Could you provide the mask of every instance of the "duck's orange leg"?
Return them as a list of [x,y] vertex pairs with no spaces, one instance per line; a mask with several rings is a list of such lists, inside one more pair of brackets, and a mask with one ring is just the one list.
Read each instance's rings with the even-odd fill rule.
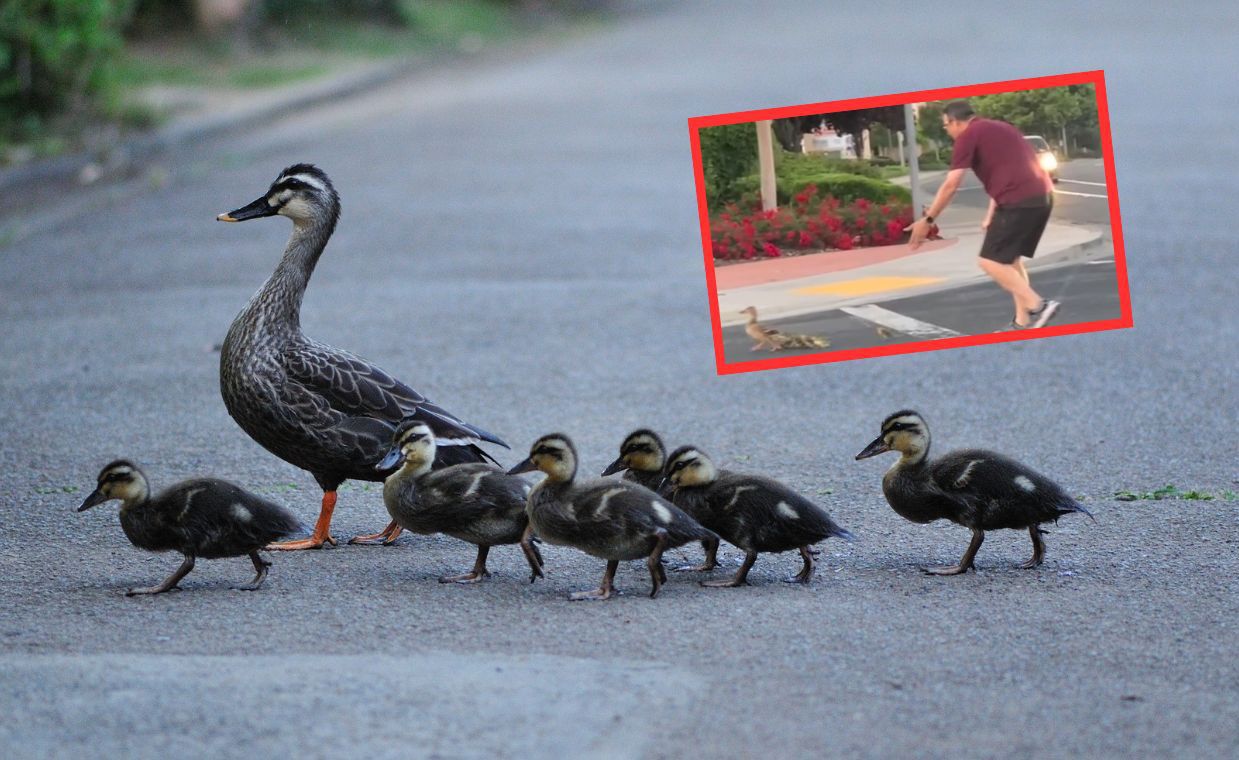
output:
[[402,533],[403,529],[397,522],[393,520],[381,532],[374,534],[355,536],[348,541],[349,544],[376,545],[380,544],[385,545],[391,545]]
[[308,549],[321,549],[325,543],[335,546],[338,542],[328,533],[337,497],[336,490],[324,492],[319,516],[310,538],[269,544],[265,549],[285,551]]

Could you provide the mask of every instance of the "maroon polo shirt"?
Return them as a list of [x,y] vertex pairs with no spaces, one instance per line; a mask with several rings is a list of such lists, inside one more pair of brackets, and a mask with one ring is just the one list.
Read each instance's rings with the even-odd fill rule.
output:
[[1019,130],[1006,122],[974,117],[955,141],[950,169],[972,169],[984,187],[985,191],[999,205],[1008,205],[1053,192],[1053,185],[1047,173],[1042,170],[1031,146]]

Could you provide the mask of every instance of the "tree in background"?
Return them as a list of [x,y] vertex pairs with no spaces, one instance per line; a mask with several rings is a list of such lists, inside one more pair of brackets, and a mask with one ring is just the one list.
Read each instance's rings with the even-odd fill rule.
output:
[[975,97],[969,99],[975,111],[983,117],[999,119],[1011,123],[1026,134],[1039,134],[1058,145],[1064,156],[1070,154],[1068,142],[1075,135],[1077,145],[1082,142],[1094,146],[1097,140],[1098,119],[1095,90],[1092,84],[1086,84],[1002,93]]
[[40,132],[49,120],[62,114],[77,115],[106,106],[114,88],[113,65],[123,46],[122,31],[129,22],[135,3],[130,0],[7,0],[0,4],[0,141],[28,138]]
[[919,135],[922,140],[932,144],[936,160],[941,161],[941,149],[952,144],[952,140],[943,127],[942,118],[944,104],[940,102],[932,102],[922,105],[917,114],[917,127]]
[[773,123],[773,130],[776,138],[785,150],[796,153],[801,152],[803,135],[811,132],[823,124],[832,129],[839,135],[852,135],[858,151],[863,143],[863,132],[873,124],[880,124],[893,131],[902,131],[904,127],[903,106],[896,105],[776,119]]
[[756,128],[753,123],[736,124],[704,128],[699,130],[700,149],[708,203],[713,207],[732,195],[733,186],[738,179],[755,171],[757,164],[757,139]]

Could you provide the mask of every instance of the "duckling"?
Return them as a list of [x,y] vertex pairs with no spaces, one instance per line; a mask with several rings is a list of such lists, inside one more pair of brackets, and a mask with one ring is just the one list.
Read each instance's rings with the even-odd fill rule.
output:
[[[623,479],[637,483],[657,493],[664,498],[670,500],[672,489],[669,483],[665,482],[663,472],[666,456],[666,449],[660,437],[651,430],[643,428],[634,431],[627,436],[620,447],[620,455],[601,475],[605,477],[624,469]],[[713,569],[717,563],[717,559],[709,549],[709,542],[703,540],[702,544],[707,553],[706,563],[694,569]],[[665,556],[661,561],[666,563],[667,559]]]
[[[520,543],[528,522],[525,507],[530,485],[524,480],[488,463],[463,463],[432,471],[436,455],[436,443],[432,429],[422,421],[410,420],[398,427],[391,452],[376,467],[381,471],[387,471],[403,459],[403,464],[384,481],[384,501],[393,520],[403,528],[419,534],[443,533],[478,546],[477,557],[471,572],[438,578],[441,583],[477,583],[489,577],[486,562],[490,546]],[[542,577],[542,557],[536,546],[521,544],[534,577]]]
[[197,557],[209,559],[249,555],[257,574],[249,584],[235,587],[240,590],[257,590],[266,578],[270,564],[257,553],[268,542],[304,531],[300,521],[288,510],[224,480],[205,478],[183,481],[152,497],[147,477],[133,462],[121,459],[108,463],[97,476],[97,488],[85,498],[76,511],[81,512],[110,500],[121,500],[120,519],[122,529],[133,545],[154,552],[174,550],[184,554],[184,561],[174,573],[157,586],[128,589],[126,596],[162,593],[174,588],[193,568]]
[[906,408],[889,415],[881,424],[881,434],[855,457],[859,460],[894,450],[902,455],[883,477],[883,492],[889,504],[900,516],[917,523],[928,523],[944,518],[971,529],[972,540],[959,563],[953,566],[924,568],[927,573],[938,575],[958,575],[974,567],[974,558],[983,541],[985,531],[999,529],[1028,529],[1033,545],[1033,557],[1019,566],[1027,570],[1042,564],[1046,549],[1041,524],[1075,512],[1094,517],[1055,482],[1028,467],[1005,456],[991,451],[975,449],[953,451],[933,461],[928,458],[931,440],[928,425],[918,412]]
[[548,476],[533,488],[526,501],[529,524],[521,543],[528,547],[534,534],[550,544],[571,546],[608,561],[599,589],[570,594],[571,600],[606,600],[613,595],[613,580],[620,561],[646,558],[652,584],[650,598],[656,597],[667,576],[660,563],[663,551],[695,541],[708,541],[712,551],[717,551],[718,537],[680,509],[654,492],[631,481],[602,479],[577,482],[578,457],[576,448],[565,434],[542,435],[531,447],[529,457],[511,469],[509,475],[539,470]]
[[[786,582],[809,583],[816,569],[810,546],[832,536],[853,540],[851,533],[837,525],[823,509],[783,484],[766,477],[719,470],[702,450],[694,446],[682,446],[671,454],[667,461],[665,475],[674,490],[671,500],[721,537],[745,551],[745,559],[734,577],[724,580],[704,581],[702,585],[712,587],[737,587],[747,584],[747,575],[761,552],[778,552],[797,549],[803,560],[802,570]],[[714,556],[708,556],[706,564],[697,568],[681,568],[688,570],[710,570],[714,564]]]
[[665,493],[658,489],[664,478],[662,472],[666,455],[666,449],[661,439],[654,431],[643,428],[631,432],[621,444],[619,457],[602,472],[602,476],[608,476],[624,470],[623,479],[637,483],[666,497],[669,492]]
[[746,328],[746,333],[757,342],[750,351],[756,351],[763,347],[773,351],[790,348],[827,348],[830,344],[829,339],[823,337],[795,334],[785,334],[776,329],[763,327],[757,320],[757,310],[755,306],[750,306],[740,312],[749,316]]
[[[307,285],[341,213],[339,198],[328,176],[311,164],[296,164],[283,170],[264,195],[246,206],[218,216],[219,221],[234,222],[279,215],[292,219],[293,231],[276,270],[232,323],[222,345],[220,359],[220,389],[229,414],[252,439],[277,456],[311,473],[323,491],[320,513],[311,538],[270,546],[282,550],[319,548],[336,542],[329,530],[338,488],[347,479],[379,481],[389,475],[374,468],[387,452],[396,427],[409,416],[428,424],[437,438],[436,467],[468,462],[495,461],[476,444],[485,441],[508,447],[500,438],[455,416],[383,370],[354,355],[306,337],[300,327],[300,308]],[[402,530],[394,521],[377,534],[355,537],[349,543],[392,543]]]

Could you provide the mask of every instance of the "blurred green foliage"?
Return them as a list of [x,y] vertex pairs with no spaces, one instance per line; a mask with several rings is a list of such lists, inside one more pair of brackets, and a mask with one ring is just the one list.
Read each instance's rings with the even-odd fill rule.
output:
[[328,17],[362,19],[378,22],[405,25],[409,22],[405,7],[406,3],[401,0],[261,0],[261,15],[267,19],[283,22],[289,19],[314,17],[319,18]]
[[[516,28],[531,14],[579,11],[591,6],[586,0],[345,0],[249,0],[238,21],[209,35],[195,27],[201,0],[0,0],[0,164],[9,143],[65,145],[65,134],[104,120],[134,124],[152,119],[121,100],[123,89],[159,82],[185,85],[250,87],[267,86],[326,73],[330,63],[313,59],[314,50],[377,57],[445,46],[476,50]],[[293,50],[302,58],[272,62],[269,53]],[[137,47],[126,48],[127,41],[154,43],[139,54]]]
[[812,153],[807,154],[776,151],[776,173],[782,177],[804,176],[827,173],[845,173],[878,179],[882,178],[882,171],[870,161],[864,160],[848,159]]
[[79,114],[102,111],[114,106],[114,63],[123,46],[122,31],[130,19],[134,4],[131,0],[6,0],[0,7],[0,143],[37,137],[48,121],[62,114]]
[[[776,193],[779,205],[783,205],[809,185],[816,185],[823,196],[832,195],[844,203],[862,198],[882,204],[892,197],[909,203],[909,190],[885,181],[886,171],[877,162],[791,152],[775,147]],[[701,128],[699,137],[708,205],[714,210],[757,194],[760,189],[760,175],[757,171],[757,146],[756,129],[753,123]]]
[[707,200],[710,208],[717,208],[738,198],[739,193],[734,190],[735,182],[753,171],[757,165],[757,137],[755,124],[745,123],[703,128],[698,133]]
[[[817,188],[819,197],[833,196],[843,204],[848,204],[861,198],[877,204],[887,203],[892,200],[903,203],[910,203],[911,197],[908,189],[881,179],[866,176],[852,172],[827,171],[816,173],[776,173],[776,196],[778,205],[784,206],[811,185]],[[734,199],[742,203],[748,200],[756,200],[760,191],[760,174],[752,174],[739,179],[733,184]],[[846,161],[852,164],[865,163],[860,161]]]
[[[1005,121],[1014,125],[1027,135],[1039,134],[1058,147],[1060,157],[1067,157],[1073,147],[1094,150],[1100,148],[1100,137],[1096,93],[1092,83],[1000,93],[968,98],[974,110],[979,116]],[[921,130],[926,137],[935,137],[940,126],[942,102],[928,105],[922,112]],[[1063,145],[1064,135],[1072,145]]]

